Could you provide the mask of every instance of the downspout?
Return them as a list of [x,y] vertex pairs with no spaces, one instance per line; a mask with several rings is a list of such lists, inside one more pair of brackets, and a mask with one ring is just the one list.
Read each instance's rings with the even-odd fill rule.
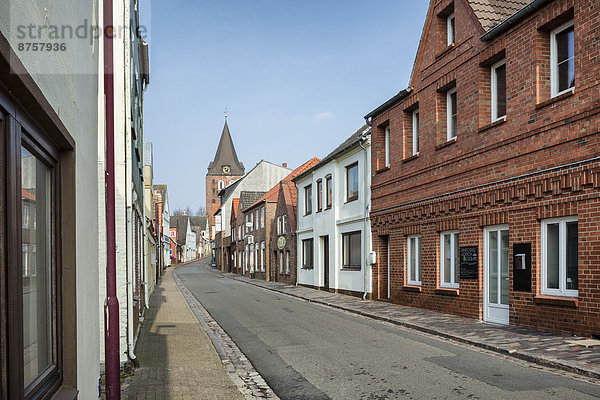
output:
[[[296,272],[296,280],[295,285],[297,288],[298,284],[298,256],[298,221],[298,217],[297,212],[298,214],[298,209],[297,207],[296,214],[295,216],[294,214],[294,218],[296,218],[296,246],[296,267],[297,271]],[[297,185],[295,181],[293,181],[296,192],[296,200],[298,197],[298,190]]]
[[116,292],[116,239],[115,216],[115,165],[114,142],[114,48],[113,40],[114,36],[113,29],[113,0],[104,0],[103,5],[104,35],[104,81],[106,138],[105,171],[105,199],[107,254],[106,277],[106,297],[104,307],[105,341],[105,388],[107,400],[120,400],[121,396],[120,375],[120,365],[119,304]]
[[[369,187],[368,183],[369,179],[368,178],[367,167],[368,157],[367,148],[363,146],[363,140],[366,140],[366,135],[364,135],[359,142],[360,147],[363,149],[364,159],[364,168],[363,166],[364,174],[364,194],[365,198],[363,224],[363,249],[367,250],[366,249],[368,230],[368,220],[369,216],[368,212],[369,208],[369,201],[370,197],[368,193]],[[370,266],[369,261],[366,253],[364,259],[365,263],[364,274],[363,278],[364,282],[364,287],[363,300],[366,300],[368,293],[368,287],[370,283],[369,274]]]

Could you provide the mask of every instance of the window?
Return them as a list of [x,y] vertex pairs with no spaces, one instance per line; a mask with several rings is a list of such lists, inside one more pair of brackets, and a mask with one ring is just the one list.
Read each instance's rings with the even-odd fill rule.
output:
[[457,106],[456,89],[454,88],[447,92],[446,97],[447,126],[447,140],[449,141],[456,138],[457,134]]
[[346,167],[346,194],[347,202],[353,201],[358,199],[358,163],[355,163]]
[[219,180],[218,185],[218,189],[219,191],[223,189],[225,185],[223,180]]
[[284,215],[280,218],[282,218],[282,234],[284,234],[284,236],[287,232],[287,217],[288,216]]
[[24,206],[23,204],[23,221],[22,225],[23,229],[29,229],[29,212],[30,210],[29,205],[25,204]]
[[265,272],[265,256],[266,258],[265,249],[265,241],[262,241],[261,246],[261,268],[262,272]]
[[492,122],[502,119],[506,116],[506,64],[505,60],[502,60],[491,67],[491,89],[492,97],[491,101],[492,109]]
[[332,179],[331,175],[330,175],[325,178],[326,180],[326,208],[328,208],[328,209],[332,207]]
[[541,249],[542,255],[541,259],[542,267],[542,294],[577,297],[578,293],[578,222],[576,217],[553,219],[542,221],[542,244]]
[[320,179],[318,180],[317,181],[317,212],[323,211],[322,210],[322,187],[323,189],[322,180]]
[[254,227],[255,231],[256,230],[259,228],[260,220],[259,209],[255,210]]
[[283,256],[283,252],[281,250],[279,253],[279,265],[280,273],[283,274],[284,272]]
[[290,252],[288,251],[286,251],[286,274],[290,274]]
[[247,213],[245,216],[245,220],[246,224],[245,223],[245,228],[246,234],[249,230],[248,224],[250,220],[249,217],[249,216]]
[[552,97],[559,95],[573,88],[575,84],[574,33],[574,29],[573,20],[555,29],[551,32],[550,37],[551,77],[551,93]]
[[361,232],[359,231],[342,234],[342,240],[343,266],[344,268],[349,267],[353,268],[357,267],[361,268]]
[[412,155],[417,155],[419,152],[419,112],[420,111],[416,110],[412,112]]
[[421,285],[421,274],[420,269],[421,261],[420,263],[421,253],[421,240],[420,236],[416,235],[412,235],[407,237],[407,251],[406,255],[407,261],[407,283],[410,285]]
[[440,287],[459,288],[459,235],[457,231],[441,232],[440,255]]
[[449,46],[455,43],[455,22],[454,13],[452,13],[447,17],[446,21],[447,33],[447,45]]
[[277,218],[277,235],[281,235],[282,229],[282,217],[280,216],[278,217]]
[[260,218],[261,222],[261,228],[265,228],[265,209],[264,205],[261,209],[261,214]]
[[313,263],[313,239],[305,239],[307,240],[302,240],[302,267],[306,269],[312,269],[314,264]]
[[304,191],[305,197],[304,195],[305,209],[305,215],[308,215],[312,213],[312,185],[311,185],[304,187]]
[[390,165],[390,129],[388,125],[385,129],[384,137],[385,155],[385,167],[389,167]]

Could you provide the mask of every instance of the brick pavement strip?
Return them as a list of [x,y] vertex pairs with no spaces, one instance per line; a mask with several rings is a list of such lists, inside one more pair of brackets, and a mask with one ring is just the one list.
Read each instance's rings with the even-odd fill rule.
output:
[[136,354],[141,367],[136,369],[132,378],[128,378],[123,386],[122,399],[253,399],[259,397],[268,397],[266,393],[255,397],[252,390],[236,373],[233,362],[229,361],[225,362],[216,351],[211,339],[196,316],[197,312],[190,307],[175,282],[171,272],[164,275],[160,284],[150,298],[150,307],[146,313],[136,348]]
[[575,336],[563,336],[550,333],[534,331],[529,329],[515,326],[502,326],[490,324],[474,319],[417,308],[376,301],[365,301],[355,297],[302,287],[252,279],[231,273],[224,273],[213,268],[206,268],[215,273],[269,290],[275,291],[308,301],[427,333],[474,346],[551,368],[563,370],[600,380],[600,346],[597,341]]

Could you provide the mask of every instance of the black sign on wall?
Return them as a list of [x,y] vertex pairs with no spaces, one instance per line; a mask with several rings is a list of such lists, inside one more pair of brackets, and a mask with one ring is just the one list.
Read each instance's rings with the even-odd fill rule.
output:
[[531,292],[531,275],[532,271],[531,258],[531,243],[517,243],[513,245],[513,289],[516,291],[520,291]]
[[477,279],[478,277],[479,266],[478,263],[478,246],[467,246],[465,247],[460,247],[460,279]]

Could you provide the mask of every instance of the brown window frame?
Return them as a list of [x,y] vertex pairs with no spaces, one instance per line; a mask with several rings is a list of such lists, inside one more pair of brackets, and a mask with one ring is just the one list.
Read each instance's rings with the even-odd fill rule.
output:
[[[352,249],[350,246],[348,256],[348,260],[345,259],[346,251],[346,246],[345,242],[346,237],[348,237],[348,241],[350,244],[350,237],[358,234],[361,243],[359,247],[360,256],[358,258],[362,260],[362,231],[354,231],[342,233],[342,269],[360,269],[362,266],[362,262],[359,264],[350,264],[350,260],[352,259]],[[348,263],[345,262],[348,261]]]
[[326,200],[326,209],[330,209],[332,208],[333,196],[332,177],[333,176],[329,175],[325,177],[325,182],[326,182],[325,186],[326,194],[325,192]]
[[322,179],[318,179],[316,183],[317,183],[317,212],[321,212],[323,210],[323,206],[322,202],[323,198],[322,192],[323,186]]
[[[346,202],[349,202],[357,200],[359,196],[360,188],[359,180],[358,175],[359,173],[358,162],[355,162],[345,167],[346,171]],[[350,170],[354,168],[356,166],[357,182],[356,195],[350,196],[350,184],[349,176]]]
[[[302,268],[305,269],[313,269],[314,267],[314,240],[315,239],[311,238],[309,239],[305,239],[301,241],[302,243]],[[310,264],[307,264],[306,261],[305,246],[310,243]]]
[[305,214],[303,215],[308,215],[312,214],[312,183],[304,187],[304,204]]

